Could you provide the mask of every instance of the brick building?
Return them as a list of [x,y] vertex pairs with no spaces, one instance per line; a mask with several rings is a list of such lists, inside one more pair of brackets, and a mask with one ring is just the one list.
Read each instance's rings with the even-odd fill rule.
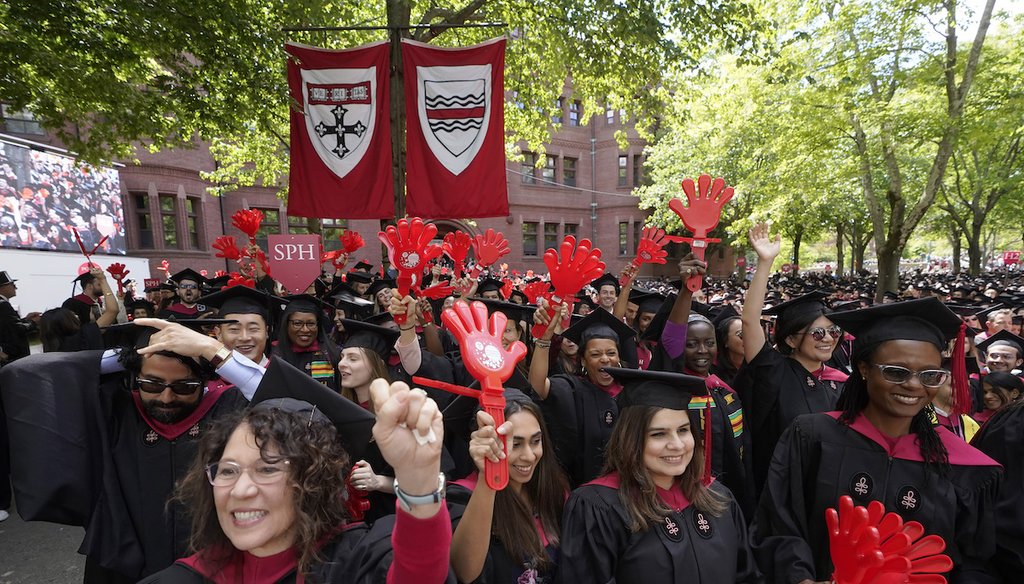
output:
[[[593,116],[586,125],[580,123],[582,113],[580,103],[562,98],[562,116],[552,121],[560,123],[542,157],[526,151],[524,161],[507,161],[506,171],[511,213],[505,218],[436,220],[441,235],[455,228],[476,234],[490,227],[505,234],[512,250],[504,261],[522,270],[547,271],[541,259],[545,249],[557,245],[567,233],[592,239],[601,250],[610,271],[619,271],[633,256],[647,213],[639,209],[631,190],[643,181],[643,142],[625,121],[624,112],[612,110]],[[214,162],[205,144],[193,149],[153,153],[139,149],[139,164],[125,163],[119,169],[124,203],[128,255],[148,258],[154,276],[163,260],[167,260],[172,273],[187,266],[210,271],[238,268],[216,257],[210,246],[219,235],[228,234],[242,240],[244,236],[230,225],[231,214],[242,208],[259,208],[265,212],[264,233],[307,233],[307,219],[287,216],[285,203],[277,198],[275,188],[244,187],[219,198],[208,194],[200,172],[214,169]],[[376,220],[323,219],[324,244],[335,242],[342,229],[350,228],[364,235],[368,245],[354,255],[380,266],[380,246],[373,244],[380,223]],[[5,112],[5,131],[44,144],[60,146],[25,115]],[[645,266],[644,275],[659,273],[672,274],[674,261],[664,266]],[[713,267],[731,265],[731,256],[715,254]],[[625,129],[629,145],[623,150],[613,136]]]

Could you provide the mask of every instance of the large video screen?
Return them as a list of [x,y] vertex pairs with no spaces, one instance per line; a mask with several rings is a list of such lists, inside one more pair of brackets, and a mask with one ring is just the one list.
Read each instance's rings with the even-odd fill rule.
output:
[[87,251],[91,251],[99,244],[96,253],[125,255],[125,236],[124,217],[118,172],[114,169],[81,164],[70,157],[32,149],[0,139],[0,247],[77,252],[79,248],[73,228],[77,230]]

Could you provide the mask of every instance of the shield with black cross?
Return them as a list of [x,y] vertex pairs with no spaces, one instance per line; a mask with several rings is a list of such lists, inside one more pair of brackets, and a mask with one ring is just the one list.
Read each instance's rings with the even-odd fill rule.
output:
[[360,162],[372,139],[375,123],[375,109],[378,105],[377,77],[376,66],[362,69],[301,69],[303,88],[303,109],[309,138],[322,161],[338,178],[343,178]]

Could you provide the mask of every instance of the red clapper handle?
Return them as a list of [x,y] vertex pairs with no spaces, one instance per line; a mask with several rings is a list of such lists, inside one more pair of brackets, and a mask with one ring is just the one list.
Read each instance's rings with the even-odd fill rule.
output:
[[839,509],[830,508],[826,510],[825,516],[828,532],[831,556],[834,569],[832,580],[835,584],[861,584],[868,569],[876,569],[884,563],[884,557],[879,548],[879,535],[876,527],[869,525],[869,514],[867,508],[855,506],[851,497],[843,495],[840,500]]
[[[467,395],[478,398],[482,407],[494,420],[496,429],[504,423],[505,402],[503,384],[512,374],[516,365],[526,354],[527,350],[521,341],[513,342],[508,349],[503,348],[502,339],[508,319],[503,313],[496,311],[488,317],[486,305],[481,302],[467,303],[460,301],[442,313],[442,321],[458,341],[465,368],[480,384],[482,390],[476,391],[437,381],[414,377],[414,383],[434,387],[462,395]],[[485,480],[492,489],[503,490],[508,484],[508,463],[506,458],[496,463],[489,460],[485,461]],[[501,437],[504,449],[506,437]]]
[[[578,245],[575,237],[571,235],[565,237],[560,247],[560,254],[553,247],[546,250],[543,259],[549,270],[550,282],[554,289],[547,310],[549,317],[554,316],[557,304],[564,304],[570,307],[566,317],[567,321],[572,311],[573,298],[584,286],[605,272],[605,264],[601,259],[601,249],[592,246],[591,242],[587,239],[580,240]],[[546,329],[545,325],[535,324],[531,330],[535,338],[540,338]],[[568,322],[563,322],[563,328],[568,326]]]
[[[711,177],[705,174],[699,177],[695,188],[694,181],[690,178],[683,179],[681,185],[689,203],[687,207],[677,198],[671,200],[668,205],[680,218],[684,224],[693,234],[693,238],[683,238],[682,240],[690,243],[693,254],[697,259],[704,260],[707,244],[721,241],[717,239],[707,238],[708,233],[719,223],[722,209],[734,195],[734,188],[725,186],[724,178],[716,178],[712,181]],[[689,290],[696,291],[701,288],[702,276],[696,274],[687,279],[686,285]]]
[[[390,263],[398,269],[399,274],[397,280],[399,295],[403,298],[409,294],[411,290],[421,282],[423,270],[428,263],[442,254],[443,250],[440,245],[430,243],[437,233],[437,227],[433,224],[426,224],[419,217],[410,219],[400,219],[395,226],[389,226],[383,231],[378,233],[378,238],[387,249]],[[393,318],[400,327],[406,323],[406,315],[400,314]]]
[[465,260],[473,242],[467,233],[456,230],[445,235],[443,240],[442,247],[445,255],[452,259],[454,263],[454,279],[461,278],[464,270]]
[[[686,241],[684,237],[668,236],[663,229],[652,227],[645,227],[642,231],[641,238],[637,248],[637,254],[631,263],[637,269],[646,263],[666,264],[667,252],[662,248],[669,243]],[[622,275],[619,281],[620,285],[626,285],[629,280],[628,276]]]

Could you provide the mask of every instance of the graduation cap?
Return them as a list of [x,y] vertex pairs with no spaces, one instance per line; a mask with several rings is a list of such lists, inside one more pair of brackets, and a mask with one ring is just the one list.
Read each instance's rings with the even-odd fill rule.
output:
[[263,291],[241,285],[236,285],[203,297],[198,301],[207,306],[217,308],[219,315],[242,314],[253,314],[261,316],[266,324],[272,327],[278,319],[283,305],[288,303],[285,299],[273,296]]
[[644,313],[657,313],[660,307],[664,302],[666,297],[659,293],[639,288],[633,288],[630,292],[630,296],[629,301],[638,305],[637,314]]
[[878,305],[862,309],[831,314],[830,320],[855,336],[853,354],[860,354],[865,347],[876,346],[883,342],[893,340],[913,340],[931,343],[940,351],[945,351],[949,340],[956,339],[952,368],[953,375],[954,407],[957,413],[966,413],[971,405],[970,391],[964,361],[964,341],[966,326],[961,319],[934,296],[920,299],[902,302]]
[[178,285],[184,280],[190,280],[196,282],[198,286],[203,284],[207,281],[203,276],[196,271],[190,268],[187,268],[172,275],[169,279]]
[[[511,302],[520,304],[525,305],[529,304],[529,300],[526,294],[522,291],[518,289],[513,289],[508,296],[508,300]],[[516,302],[516,298],[522,301],[520,302]]]
[[486,305],[489,314],[496,312],[501,312],[507,316],[509,320],[518,321],[533,321],[530,317],[538,307],[530,305],[522,305],[514,303],[489,299],[479,299],[478,301]]
[[[266,371],[251,402],[254,408],[278,409],[318,419],[313,406],[331,421],[337,430],[340,439],[352,460],[359,460],[370,442],[372,428],[375,422],[375,417],[355,402],[328,388],[297,368],[280,359],[274,359]],[[294,401],[305,402],[297,405]]]
[[577,307],[580,305],[585,305],[589,307],[591,311],[595,310],[599,307],[593,300],[589,294],[581,292],[576,295],[576,302],[575,306]]
[[208,279],[203,286],[204,290],[207,290],[207,294],[209,294],[222,290],[228,283],[230,279],[230,275],[226,274],[210,279]]
[[350,319],[342,319],[343,324],[347,337],[341,349],[352,348],[363,348],[378,354],[386,363],[400,335],[400,331],[362,321]]
[[589,340],[597,338],[614,340],[622,348],[623,343],[634,338],[636,331],[624,323],[609,312],[603,309],[597,309],[585,316],[577,323],[572,325],[561,334],[582,348]]
[[396,287],[396,283],[392,280],[388,279],[375,279],[370,285],[366,293],[371,299],[375,299],[376,295],[381,291],[385,289],[391,289]]
[[610,285],[614,287],[616,294],[620,294],[621,288],[617,277],[609,273],[606,273],[589,283],[590,285],[599,292],[602,286]]
[[730,303],[721,308],[711,321],[716,327],[721,323],[729,319],[741,317],[740,315]]
[[373,282],[373,278],[371,274],[356,270],[346,272],[346,282],[351,283],[361,283],[370,284]]
[[486,277],[481,279],[478,285],[476,292],[478,296],[486,292],[495,291],[501,295],[501,291],[505,284],[502,280],[491,277]]
[[359,320],[364,320],[373,314],[375,303],[361,297],[357,292],[347,285],[343,283],[335,287],[335,290],[330,297],[335,303],[335,307],[345,310],[346,316]]
[[815,290],[791,299],[777,304],[769,308],[762,310],[763,314],[774,315],[780,318],[792,318],[799,314],[810,312],[818,311],[824,308],[824,301],[828,295],[824,292],[820,290]]
[[364,260],[360,260],[354,265],[353,270],[361,270],[367,272],[371,272],[374,265]]
[[154,317],[156,314],[156,308],[154,304],[143,298],[141,299],[135,299],[126,304],[126,312],[130,315],[134,313],[134,311],[142,309],[146,310],[149,317]]
[[1024,357],[1024,338],[1004,329],[999,331],[977,344],[977,348],[987,354],[990,347],[1001,345],[1013,348],[1017,351],[1018,358]]
[[[690,413],[690,405],[692,397],[709,395],[704,378],[671,372],[606,367],[601,369],[623,384],[623,390],[617,398],[620,409],[639,406],[669,409]],[[709,485],[711,480],[712,437],[714,433],[710,425],[712,419],[710,409],[710,400],[704,402],[703,415],[704,454],[703,485]]]
[[395,323],[394,318],[390,311],[383,311],[385,312],[378,313],[366,318],[364,322],[380,326],[383,326],[388,323]]
[[329,311],[333,311],[334,307],[313,295],[307,294],[292,295],[286,296],[282,299],[288,303],[287,313],[304,312],[316,314],[323,314]]
[[[137,349],[147,346],[151,337],[158,329],[133,323],[125,323],[111,325],[102,330],[102,335],[105,348],[132,348]],[[238,322],[231,319],[222,319],[206,318],[204,319],[186,319],[168,320],[202,333],[204,327],[209,327]]]

